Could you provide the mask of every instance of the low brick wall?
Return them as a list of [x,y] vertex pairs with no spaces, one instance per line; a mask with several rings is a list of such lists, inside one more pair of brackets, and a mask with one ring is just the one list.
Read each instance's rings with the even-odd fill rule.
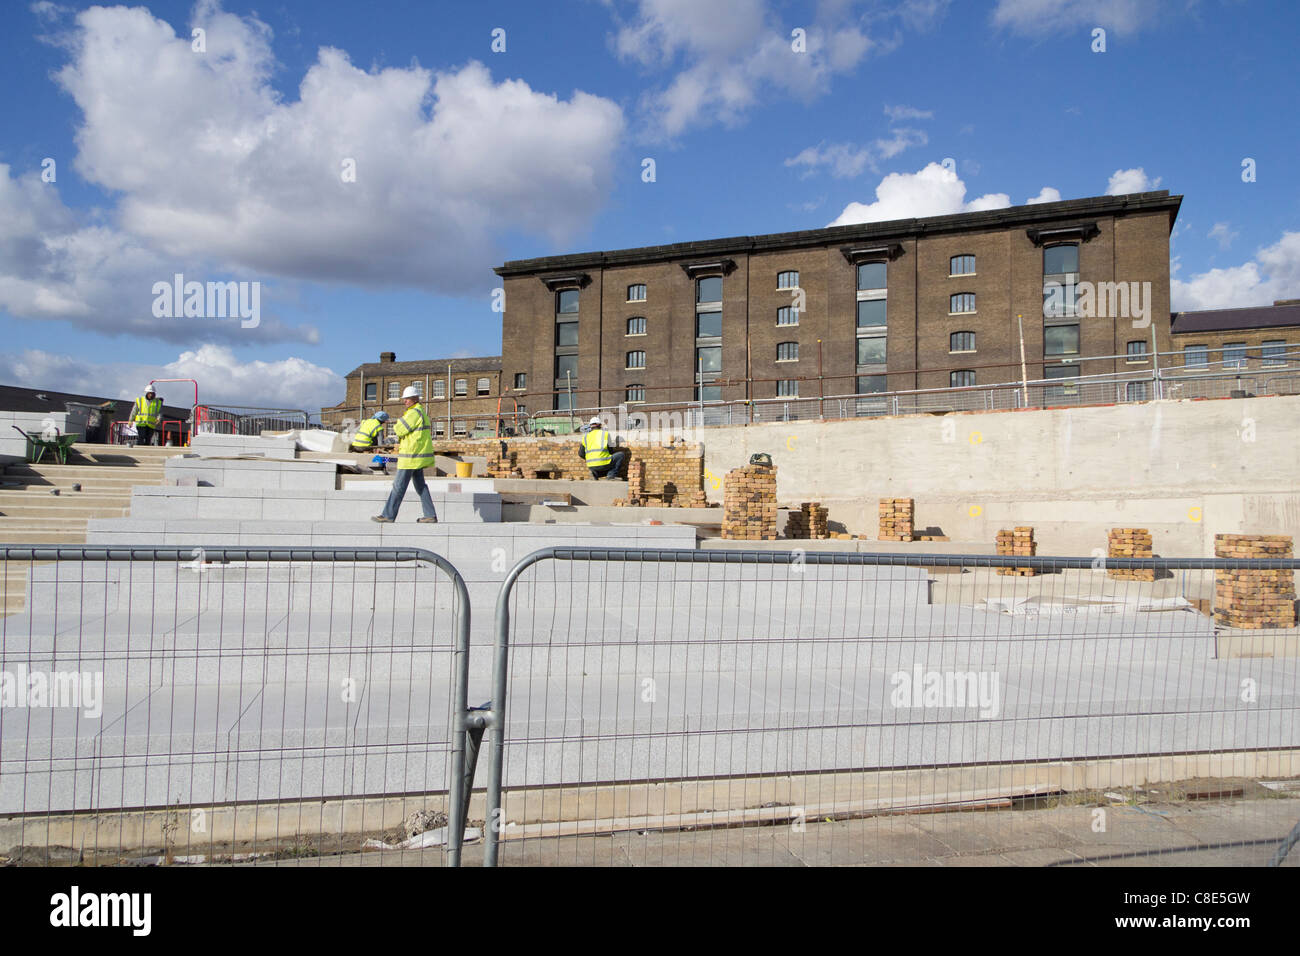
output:
[[[1221,570],[1216,572],[1214,616],[1216,623],[1235,628],[1293,628],[1296,623],[1294,570]],[[1215,553],[1218,558],[1292,558],[1293,542],[1290,535],[1215,534]]]
[[[565,439],[453,439],[434,442],[435,452],[446,455],[486,456],[489,477],[512,477],[535,478],[539,472],[557,479],[590,480],[591,475],[579,453],[579,441],[576,437]],[[631,477],[630,466],[637,461],[642,464],[641,487],[637,489],[636,498],[647,504],[681,507],[705,507],[703,455],[703,445],[678,443],[670,446],[638,444],[615,445],[612,449],[628,452],[622,477]]]

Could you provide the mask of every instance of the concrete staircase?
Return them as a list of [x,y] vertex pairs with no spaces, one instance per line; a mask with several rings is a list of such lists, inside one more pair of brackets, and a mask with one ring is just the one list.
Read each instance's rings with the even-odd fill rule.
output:
[[[88,521],[93,518],[122,517],[128,513],[133,485],[163,485],[165,459],[183,452],[177,448],[129,448],[115,445],[77,444],[66,465],[49,462],[11,465],[0,474],[0,544],[85,544]],[[23,610],[30,562],[0,560],[0,617]]]

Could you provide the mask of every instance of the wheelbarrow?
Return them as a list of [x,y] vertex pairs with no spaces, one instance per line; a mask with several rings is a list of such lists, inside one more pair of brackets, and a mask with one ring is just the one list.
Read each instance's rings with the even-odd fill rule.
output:
[[29,444],[28,461],[32,464],[39,464],[47,451],[51,452],[55,460],[60,464],[66,464],[68,451],[80,436],[79,433],[61,434],[56,434],[54,438],[46,438],[38,434],[26,432],[17,426],[11,426],[25,438]]

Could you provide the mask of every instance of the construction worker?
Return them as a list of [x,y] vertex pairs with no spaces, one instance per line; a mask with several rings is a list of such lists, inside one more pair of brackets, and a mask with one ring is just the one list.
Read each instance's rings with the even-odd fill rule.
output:
[[354,452],[369,452],[378,446],[383,435],[385,424],[389,419],[388,413],[380,410],[373,417],[362,422],[350,444],[350,450]]
[[594,480],[604,477],[615,481],[625,456],[624,452],[610,452],[610,433],[603,428],[600,418],[595,416],[589,423],[589,428],[580,445],[580,450]]
[[157,398],[154,387],[151,383],[146,389],[144,395],[134,401],[132,422],[137,431],[137,443],[146,446],[153,444],[153,437],[159,425],[163,409],[163,403],[161,399]]
[[390,523],[394,521],[408,485],[413,482],[419,495],[424,516],[416,520],[422,523],[436,523],[438,519],[423,472],[424,468],[435,465],[430,419],[419,401],[420,395],[414,387],[407,387],[401,397],[407,409],[394,425],[395,434],[399,440],[397,472],[390,495],[382,513],[372,518],[375,522]]

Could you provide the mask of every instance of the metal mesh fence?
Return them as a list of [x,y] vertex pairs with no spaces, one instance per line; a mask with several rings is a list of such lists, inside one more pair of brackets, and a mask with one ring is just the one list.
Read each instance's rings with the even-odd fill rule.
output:
[[2,546],[0,556],[6,599],[0,637],[0,851],[11,863],[109,865],[136,863],[321,862],[343,853],[367,850],[372,863],[400,862],[411,853],[455,857],[459,847],[448,847],[447,816],[464,812],[448,782],[463,775],[463,751],[452,715],[464,710],[463,663],[468,644],[466,590],[458,573],[438,555],[411,549],[103,548]]
[[[510,573],[498,604],[493,760],[488,783],[487,862],[512,864],[659,865],[753,865],[825,863],[1265,864],[1300,814],[1287,780],[1300,774],[1300,631],[1218,628],[1212,616],[1216,568],[1297,568],[1298,561],[1155,560],[790,552],[600,550],[557,548],[533,554]],[[1111,576],[1126,568],[1153,580]],[[1219,800],[1209,820],[1194,811]]]

